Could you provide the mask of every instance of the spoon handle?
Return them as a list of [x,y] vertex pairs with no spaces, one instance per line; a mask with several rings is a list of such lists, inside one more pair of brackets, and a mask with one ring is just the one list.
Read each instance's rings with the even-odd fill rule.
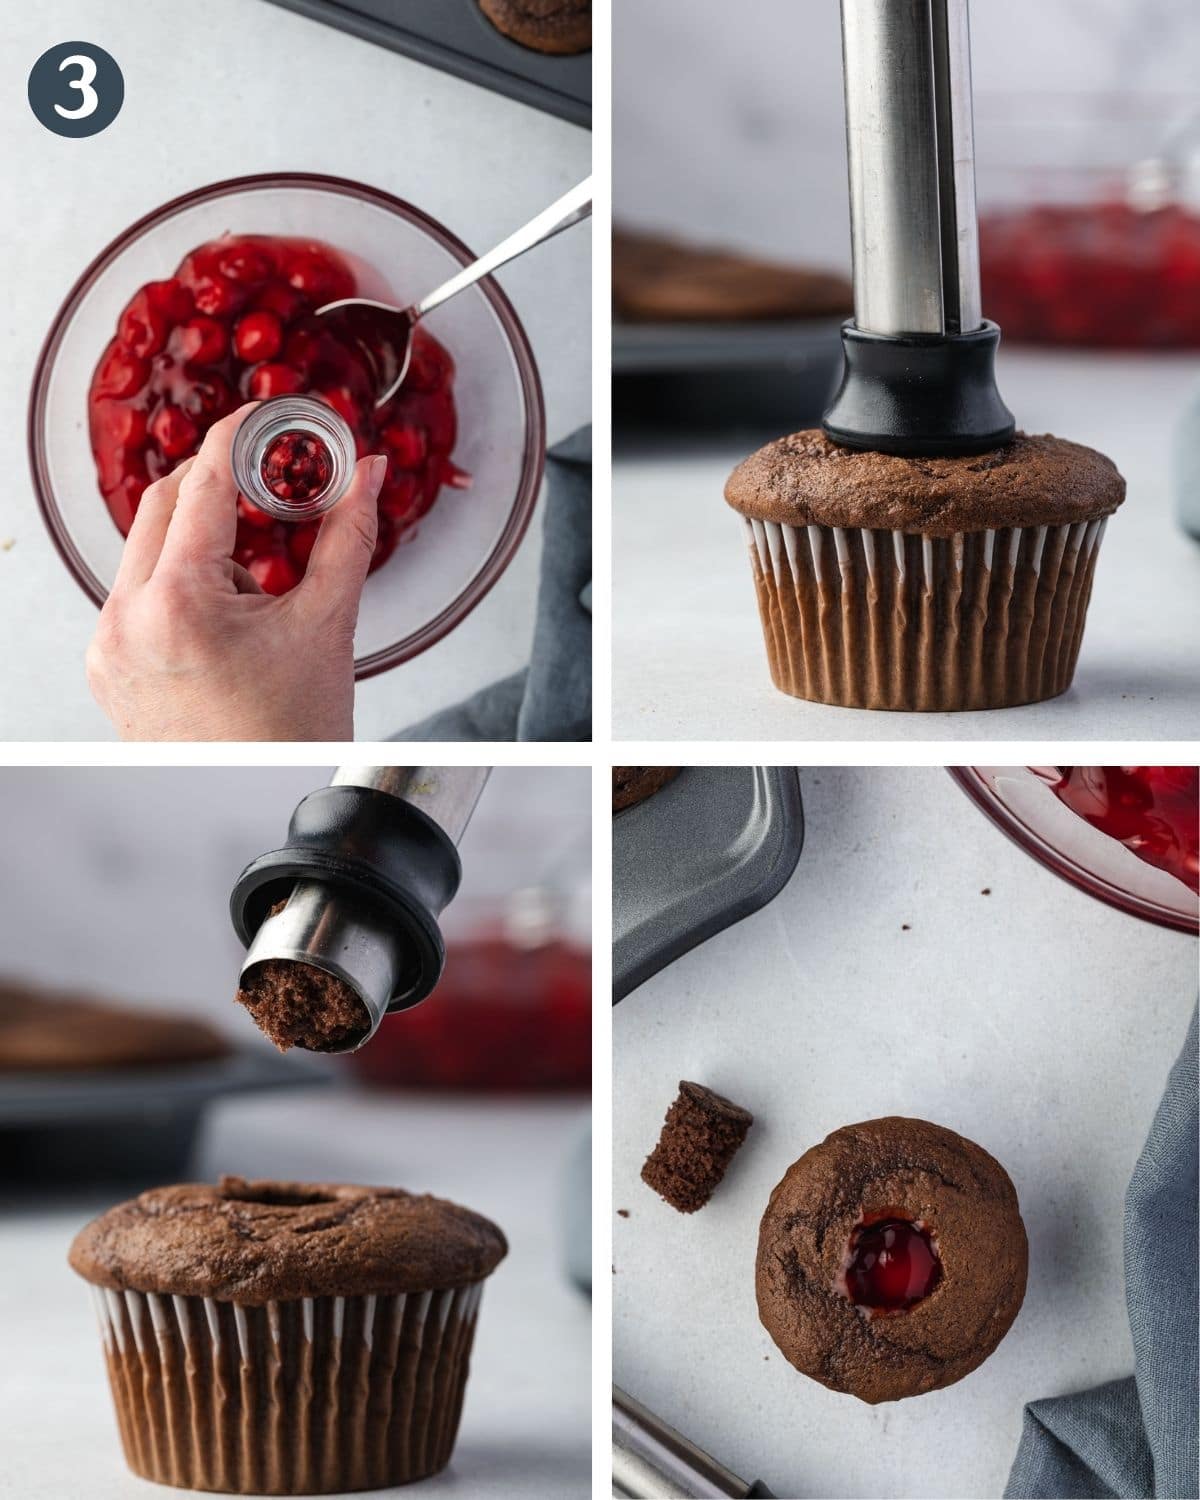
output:
[[592,180],[589,176],[482,257],[460,271],[407,310],[414,321],[488,274],[591,214],[592,210]]

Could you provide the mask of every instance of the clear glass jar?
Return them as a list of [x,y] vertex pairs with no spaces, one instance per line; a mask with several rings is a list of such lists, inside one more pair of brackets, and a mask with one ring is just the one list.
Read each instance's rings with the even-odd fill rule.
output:
[[[233,475],[241,494],[248,502],[281,522],[308,522],[330,510],[344,494],[353,476],[356,454],[355,437],[345,420],[327,404],[312,397],[290,394],[265,400],[245,419],[235,434],[231,455]],[[309,470],[309,482],[296,485],[282,482],[277,455],[293,460],[285,473],[294,474],[297,460]]]

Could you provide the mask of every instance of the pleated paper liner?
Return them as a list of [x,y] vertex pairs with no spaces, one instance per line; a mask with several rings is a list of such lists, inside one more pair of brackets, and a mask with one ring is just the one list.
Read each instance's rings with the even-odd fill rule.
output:
[[930,711],[987,709],[1040,701],[1069,688],[1078,655],[1105,518],[1065,525],[1002,529],[936,538],[895,532],[745,521],[771,674],[776,687],[793,696],[845,707]]
[[149,1480],[186,1488],[248,1494],[308,1494],[371,1489],[406,1483],[438,1472],[450,1459],[459,1423],[483,1283],[464,1288],[403,1295],[305,1299],[248,1307],[202,1298],[93,1289],[123,1448],[131,1470]]

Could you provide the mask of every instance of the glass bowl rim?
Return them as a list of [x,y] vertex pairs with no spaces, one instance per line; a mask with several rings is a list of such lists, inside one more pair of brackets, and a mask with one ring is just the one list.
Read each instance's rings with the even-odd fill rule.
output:
[[[188,208],[253,188],[313,188],[329,190],[384,208],[422,231],[465,266],[477,258],[467,245],[426,212],[384,190],[334,175],[302,172],[270,172],[223,179],[180,194],[137,219],[100,250],[71,287],[49,327],[35,364],[27,418],[27,446],[35,500],[57,552],[76,582],[99,608],[108,594],[76,547],[50,485],[41,438],[50,375],[67,327],[83,299],[102,272],[144,234]],[[477,571],[451,602],[421,628],[392,645],[355,660],[355,675],[359,681],[393,668],[439,642],[475,608],[505,571],[528,529],[542,480],[545,462],[545,414],[542,387],[529,340],[508,297],[491,276],[475,284],[491,304],[515,358],[527,419],[518,489],[499,537]]]
[[976,766],[955,766],[945,768],[972,801],[997,828],[1046,868],[1071,884],[1115,908],[1145,921],[1194,936],[1200,934],[1200,912],[1190,917],[1118,887],[1060,851],[1017,816],[988,786]]

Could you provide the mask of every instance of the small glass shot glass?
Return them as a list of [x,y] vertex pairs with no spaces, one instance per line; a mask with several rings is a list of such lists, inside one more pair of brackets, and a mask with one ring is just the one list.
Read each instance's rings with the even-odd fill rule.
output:
[[[263,401],[239,426],[232,443],[231,466],[240,493],[248,502],[278,521],[294,523],[310,521],[331,509],[345,493],[353,477],[356,454],[355,437],[345,420],[326,403],[309,396],[289,394]],[[283,485],[267,471],[281,457],[294,463],[298,452],[304,467],[311,471],[299,485]],[[292,495],[279,493],[284,488],[293,489]],[[319,482],[311,484],[314,473]]]

